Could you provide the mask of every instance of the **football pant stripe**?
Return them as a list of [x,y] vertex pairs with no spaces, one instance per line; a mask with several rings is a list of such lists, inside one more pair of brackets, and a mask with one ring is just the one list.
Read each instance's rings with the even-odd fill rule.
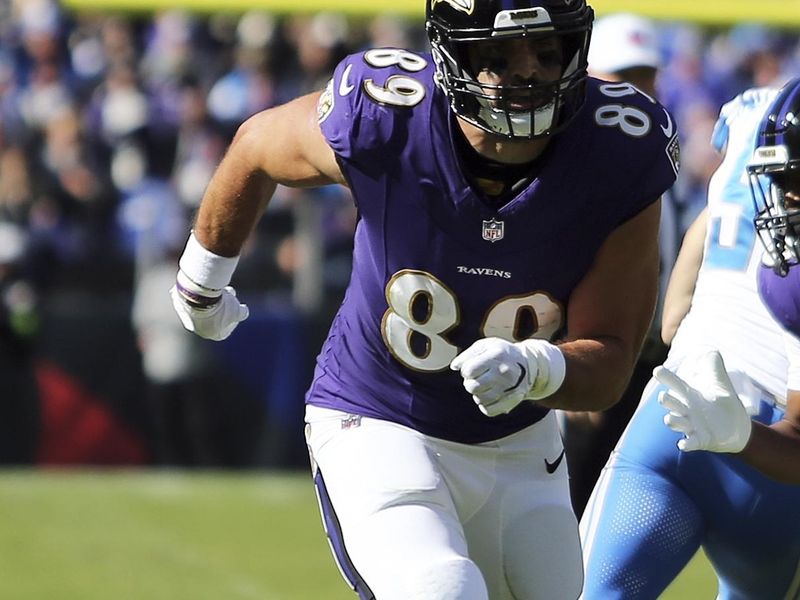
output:
[[340,524],[332,504],[320,469],[318,467],[314,479],[314,484],[324,527],[333,556],[339,570],[343,577],[357,594],[361,600],[375,600],[375,596],[357,570],[353,564],[346,549]]

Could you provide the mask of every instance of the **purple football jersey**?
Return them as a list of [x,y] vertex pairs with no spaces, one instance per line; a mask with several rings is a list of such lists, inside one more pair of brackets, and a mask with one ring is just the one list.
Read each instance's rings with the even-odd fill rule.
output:
[[537,176],[498,210],[471,186],[461,170],[453,134],[457,124],[443,93],[436,87],[431,57],[398,50],[372,50],[347,57],[338,67],[318,106],[322,132],[335,152],[357,204],[358,214],[351,281],[317,361],[314,380],[307,394],[308,403],[399,423],[436,437],[467,443],[483,442],[509,435],[541,419],[548,410],[530,401],[495,419],[484,416],[464,389],[460,375],[449,369],[449,361],[479,338],[495,336],[514,341],[534,337],[554,340],[567,331],[566,308],[571,293],[590,267],[599,248],[611,231],[655,201],[674,181],[677,171],[677,139],[670,116],[663,107],[628,86],[589,80],[586,104],[568,129],[555,137],[539,165]]
[[781,277],[772,268],[762,265],[758,274],[759,293],[764,303],[778,323],[791,333],[800,336],[800,267],[791,267],[786,277]]

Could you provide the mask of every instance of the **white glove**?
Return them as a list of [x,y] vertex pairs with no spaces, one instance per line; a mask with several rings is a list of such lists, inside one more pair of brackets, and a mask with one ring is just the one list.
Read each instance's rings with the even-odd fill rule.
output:
[[461,373],[464,387],[472,396],[482,413],[490,417],[509,412],[524,400],[537,400],[549,396],[559,388],[565,377],[565,363],[563,355],[556,346],[546,341],[532,339],[514,343],[498,338],[485,338],[477,341],[453,359],[450,368]]
[[183,325],[187,330],[207,339],[219,341],[227,338],[241,321],[248,317],[249,311],[246,305],[239,303],[234,289],[228,285],[238,263],[239,257],[223,257],[208,250],[203,246],[192,231],[180,260],[176,283],[170,290],[173,306]]
[[665,424],[685,437],[677,442],[679,449],[685,451],[704,450],[727,453],[738,453],[747,445],[751,434],[752,423],[728,376],[720,353],[715,350],[705,354],[698,359],[691,385],[663,366],[654,369],[654,377],[670,389],[660,392],[658,402],[670,412],[664,417]]
[[217,302],[207,307],[201,307],[190,303],[185,294],[180,292],[177,283],[169,291],[175,311],[186,329],[204,338],[217,341],[225,339],[231,334],[238,324],[245,320],[251,313],[246,304],[240,304],[236,297],[236,290],[229,286],[222,289]]

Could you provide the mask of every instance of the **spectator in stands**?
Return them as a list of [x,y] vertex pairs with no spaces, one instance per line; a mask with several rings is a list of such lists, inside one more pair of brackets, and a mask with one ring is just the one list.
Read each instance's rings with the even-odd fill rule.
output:
[[156,251],[154,256],[141,259],[138,268],[133,302],[132,319],[142,357],[142,366],[146,381],[144,398],[154,422],[154,437],[151,448],[153,464],[160,466],[198,467],[203,466],[222,466],[223,462],[215,442],[214,429],[218,424],[214,424],[214,405],[224,402],[214,385],[214,362],[208,344],[183,329],[163,291],[174,278],[174,255]]
[[208,107],[210,115],[225,127],[231,136],[240,123],[250,116],[276,103],[276,92],[271,70],[270,47],[274,40],[275,24],[271,16],[261,12],[250,12],[241,17],[236,30],[235,63],[232,69],[222,75],[210,89],[208,97]]
[[0,466],[32,464],[36,457],[36,450],[39,437],[39,401],[35,377],[34,346],[39,327],[38,296],[25,271],[27,235],[22,227],[6,221],[0,221]]
[[200,200],[213,171],[226,147],[227,139],[222,128],[210,116],[206,101],[206,92],[197,78],[188,76],[182,80],[180,87],[180,113],[175,145],[175,157],[172,178],[182,203],[187,207],[193,208],[199,205]]

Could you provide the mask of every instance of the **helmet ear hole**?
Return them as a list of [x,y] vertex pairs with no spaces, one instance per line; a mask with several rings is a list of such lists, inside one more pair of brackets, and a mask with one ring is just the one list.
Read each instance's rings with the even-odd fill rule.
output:
[[441,33],[439,29],[435,27],[428,27],[428,34],[429,40],[432,45],[436,44],[437,46],[441,41]]
[[[493,134],[511,138],[528,139],[553,135],[567,127],[584,102],[589,40],[594,14],[584,0],[515,0],[513,9],[507,8],[508,0],[430,0],[426,9],[426,29],[434,56],[437,84],[448,97],[453,111],[462,119]],[[556,80],[503,83],[478,83],[477,69],[470,64],[469,48],[477,44],[517,38],[551,38],[555,36],[560,39],[562,51],[562,72]]]

